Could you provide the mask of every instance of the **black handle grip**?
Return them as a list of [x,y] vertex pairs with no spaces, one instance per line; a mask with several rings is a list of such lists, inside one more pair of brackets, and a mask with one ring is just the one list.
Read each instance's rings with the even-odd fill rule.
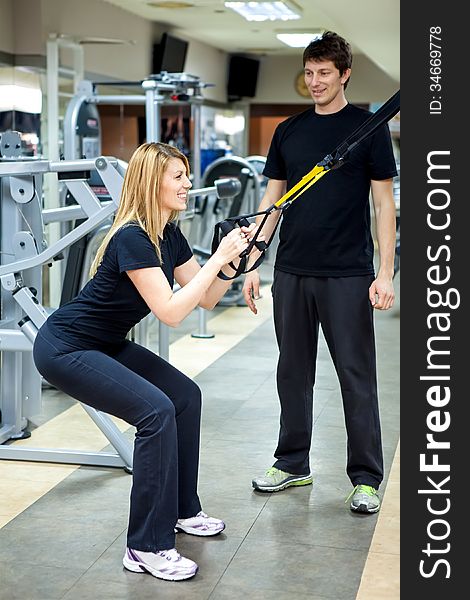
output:
[[224,235],[226,235],[235,228],[235,226],[232,222],[228,221],[221,221],[219,224],[220,229]]
[[224,178],[215,180],[214,184],[216,188],[216,194],[219,199],[232,198],[238,195],[241,191],[241,183],[238,179],[234,178]]
[[[263,241],[255,241],[255,246],[258,250],[262,251],[267,249],[267,244]],[[249,227],[251,223],[245,218],[241,218],[238,222],[240,226],[247,227]]]

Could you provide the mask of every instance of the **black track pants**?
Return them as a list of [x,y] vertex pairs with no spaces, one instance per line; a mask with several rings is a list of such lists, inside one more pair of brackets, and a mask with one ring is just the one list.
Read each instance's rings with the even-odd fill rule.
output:
[[116,416],[136,427],[133,461],[133,479],[127,540],[130,548],[143,551],[152,551],[173,548],[175,544],[174,526],[178,518],[186,518],[196,515],[201,508],[197,492],[201,403],[200,390],[194,382],[165,361],[146,349],[129,341],[105,350],[84,350],[71,346],[51,333],[46,323],[41,329],[34,344],[34,359],[39,372],[54,386],[80,401],[99,410]]
[[313,420],[313,389],[315,378],[319,325],[321,325],[340,382],[347,433],[347,473],[353,485],[361,483],[378,488],[383,478],[383,464],[376,378],[376,362],[373,319],[373,311],[367,293],[374,276],[340,277],[308,277],[294,275],[275,270],[273,287],[274,317],[277,340],[280,354],[277,371],[277,384],[281,407],[280,434],[275,456],[275,467],[294,474],[306,474],[310,472],[309,458]]

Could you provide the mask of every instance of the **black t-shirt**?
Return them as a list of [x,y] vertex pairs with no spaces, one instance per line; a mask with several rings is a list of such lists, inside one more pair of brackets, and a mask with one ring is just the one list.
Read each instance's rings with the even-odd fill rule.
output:
[[[373,135],[361,142],[350,154],[349,158],[341,168],[327,173],[289,207],[284,213],[281,224],[275,268],[289,273],[311,276],[351,276],[372,274],[374,270],[373,263],[373,242],[370,229],[370,208],[369,203],[370,181],[389,179],[397,174],[388,126],[384,125]],[[370,116],[370,112],[348,104],[339,112],[327,115],[318,115],[313,107],[282,122],[276,129],[267,158],[264,173],[268,178],[287,181],[287,190],[291,188],[321,160],[330,153]]]
[[155,247],[144,230],[134,222],[120,228],[112,237],[107,247],[100,265],[95,275],[86,285],[76,298],[59,308],[48,318],[47,323],[51,331],[65,341],[83,348],[94,348],[123,341],[131,328],[151,312],[149,308],[127,275],[126,271],[150,267],[161,267],[170,285],[174,283],[174,268],[187,262],[192,256],[192,252],[185,238],[178,227],[173,223],[166,225],[160,245],[162,264],[159,259]]

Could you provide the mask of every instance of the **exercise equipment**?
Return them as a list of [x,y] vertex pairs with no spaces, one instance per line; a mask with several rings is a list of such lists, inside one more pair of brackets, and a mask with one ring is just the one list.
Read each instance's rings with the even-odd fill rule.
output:
[[[219,220],[228,218],[238,214],[242,211],[252,212],[260,202],[260,182],[258,172],[254,165],[242,157],[232,156],[228,157],[220,157],[207,166],[202,177],[202,185],[207,186],[213,185],[214,181],[220,178],[230,178],[240,183],[239,193],[228,199],[217,197],[202,197],[195,207],[195,215],[191,225],[190,241],[194,254],[198,257],[200,262],[204,263],[211,255],[211,239],[214,228]],[[219,306],[228,306],[235,305],[243,300],[242,287],[241,282],[234,282],[231,287],[219,302]]]
[[[146,142],[161,142],[161,110],[164,105],[190,105],[193,130],[191,149],[191,163],[193,175],[193,187],[198,188],[201,184],[200,170],[201,160],[200,142],[201,138],[201,107],[204,100],[202,90],[213,85],[203,81],[199,77],[184,73],[169,73],[163,70],[160,74],[152,75],[141,81],[101,82],[82,81],[78,83],[76,93],[69,102],[64,119],[63,131],[64,139],[64,159],[69,160],[80,159],[86,142],[88,149],[92,147],[86,130],[80,127],[82,113],[95,109],[98,104],[115,105],[145,105],[146,131]],[[169,334],[169,327],[159,320],[158,325],[158,352],[161,357],[168,360]],[[140,88],[145,94],[97,94],[96,87],[107,85],[134,88]],[[148,346],[148,332],[150,320],[146,317],[134,328],[133,335],[136,342]],[[190,203],[187,210],[180,215],[180,220],[188,222],[194,214],[194,204]],[[60,193],[60,205],[63,206],[66,202],[64,195]],[[99,139],[94,150],[101,148]],[[62,226],[62,234],[66,233],[67,227]],[[83,249],[77,248],[76,252],[80,253]],[[184,233],[187,234],[186,228],[182,227]],[[193,201],[196,196],[192,194]]]
[[[83,408],[102,431],[115,449],[116,453],[30,448],[3,444],[9,441],[30,436],[27,430],[28,418],[41,413],[41,378],[34,365],[31,352],[36,333],[50,314],[42,304],[42,287],[43,267],[60,258],[66,249],[93,231],[98,231],[111,218],[118,206],[127,163],[108,157],[67,161],[57,161],[20,159],[20,137],[16,131],[0,134],[0,228],[1,234],[0,261],[0,348],[2,368],[0,378],[0,459],[40,461],[116,467],[123,467],[130,472],[132,468],[132,446],[108,415],[83,404]],[[76,205],[42,210],[43,177],[47,175],[57,177],[77,201]],[[231,197],[240,192],[239,183],[226,179],[214,181],[214,186],[189,191],[191,196],[202,194],[215,194]],[[47,223],[77,221],[77,226],[48,247],[44,235],[44,227]],[[90,174],[93,170],[97,173],[108,193],[110,200],[100,201],[89,184]]]
[[[31,350],[36,333],[48,317],[48,313],[42,304],[42,267],[60,257],[65,248],[98,226],[114,212],[118,206],[124,171],[123,166],[118,161],[103,157],[95,160],[66,161],[18,160],[19,153],[4,154],[0,163],[0,185],[1,261],[0,269],[1,295],[0,346],[2,362],[0,389],[1,424],[0,429],[0,443],[30,436],[26,429],[28,417],[41,412],[41,378],[34,365]],[[38,449],[0,445],[0,458],[24,460],[46,461],[132,468],[132,447],[108,415],[84,405],[84,409],[103,432],[115,449],[117,453],[94,453],[65,450]],[[73,194],[79,205],[42,211],[43,175],[53,173]],[[44,238],[44,223],[69,219],[80,216],[83,222],[57,242],[48,246]],[[112,199],[104,205],[97,199],[86,181],[89,171],[96,168]],[[20,135],[9,132],[1,135],[3,148],[5,139],[14,140]],[[8,148],[15,146],[9,141]]]

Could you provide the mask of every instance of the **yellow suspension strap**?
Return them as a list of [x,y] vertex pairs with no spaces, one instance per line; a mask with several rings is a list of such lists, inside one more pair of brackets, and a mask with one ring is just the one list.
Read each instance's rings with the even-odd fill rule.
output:
[[274,207],[279,208],[295,194],[295,196],[289,201],[289,205],[295,200],[315,183],[327,172],[326,168],[318,164],[308,173],[294,186],[275,203],[273,205]]
[[[212,254],[216,251],[222,237],[227,234],[236,227],[248,227],[250,223],[249,218],[264,215],[254,235],[245,251],[241,252],[239,266],[229,263],[234,272],[234,276],[228,276],[219,271],[218,277],[225,280],[232,280],[242,274],[247,273],[257,268],[264,259],[266,251],[273,240],[280,218],[268,242],[258,241],[257,238],[270,214],[277,210],[285,210],[299,197],[329,171],[341,167],[347,159],[351,151],[362,141],[374,133],[380,127],[397,114],[400,109],[400,92],[398,91],[363,123],[355,130],[331,153],[325,156],[319,163],[285,194],[276,202],[264,211],[255,213],[230,217],[216,224],[212,244]],[[250,269],[245,270],[248,262],[248,257],[254,246],[262,253]]]
[[[265,223],[270,214],[276,210],[280,210],[284,211],[295,200],[300,196],[330,170],[325,166],[318,164],[294,186],[275,203],[266,210],[261,212],[227,218],[227,219],[216,224],[212,244],[212,254],[216,251],[222,237],[228,233],[237,226],[242,227],[248,227],[250,224],[249,218],[263,215],[263,218],[253,238],[250,242],[247,248],[240,256],[240,261],[237,267],[232,263],[228,263],[234,271],[234,276],[228,276],[221,271],[218,275],[221,279],[228,280],[235,279],[240,275],[251,271],[255,269],[261,264],[264,259],[266,251],[273,239],[279,223],[279,220],[268,242],[258,241],[257,238]],[[252,266],[245,271],[248,257],[254,245],[262,253]]]

